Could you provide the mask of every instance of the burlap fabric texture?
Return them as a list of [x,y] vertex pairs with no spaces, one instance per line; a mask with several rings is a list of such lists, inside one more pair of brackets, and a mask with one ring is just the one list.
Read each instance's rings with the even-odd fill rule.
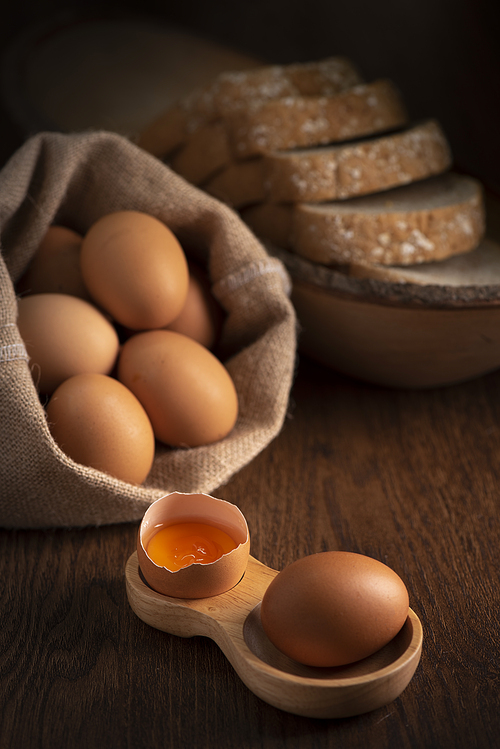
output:
[[[0,392],[0,526],[22,528],[87,526],[139,520],[151,502],[169,491],[212,493],[263,450],[281,430],[286,414],[294,370],[296,342],[296,318],[289,297],[289,278],[281,261],[271,257],[235,212],[191,185],[123,137],[106,131],[73,134],[39,133],[25,142],[0,172]],[[17,305],[14,284],[21,277],[50,223],[62,224],[84,234],[93,222],[109,212],[126,209],[144,211],[164,221],[195,258],[205,263],[213,285],[213,292],[227,312],[220,351],[238,392],[240,410],[236,427],[227,438],[211,446],[172,450],[159,444],[151,473],[143,486],[134,486],[72,461],[58,448],[49,431],[43,407],[33,382],[23,342],[16,325]]]

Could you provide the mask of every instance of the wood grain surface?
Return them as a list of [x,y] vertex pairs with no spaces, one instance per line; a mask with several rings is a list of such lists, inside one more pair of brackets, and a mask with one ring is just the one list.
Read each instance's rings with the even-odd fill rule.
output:
[[244,686],[216,644],[206,637],[182,638],[148,627],[133,612],[127,602],[124,573],[127,560],[136,547],[136,524],[76,530],[0,531],[0,746],[4,749],[47,747],[173,748],[298,747],[469,749],[496,747],[500,728],[500,535],[498,523],[500,456],[500,371],[458,386],[424,391],[391,390],[354,381],[303,358],[299,361],[288,417],[280,435],[265,451],[215,494],[241,506],[250,527],[252,556],[276,570],[304,555],[332,548],[369,554],[391,566],[407,582],[412,606],[424,627],[424,647],[418,670],[402,695],[386,707],[349,719],[323,720],[294,716],[265,704]]

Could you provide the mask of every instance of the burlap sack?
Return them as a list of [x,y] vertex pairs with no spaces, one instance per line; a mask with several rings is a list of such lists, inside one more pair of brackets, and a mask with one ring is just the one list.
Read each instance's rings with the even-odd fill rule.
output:
[[[0,171],[0,225],[2,249],[0,264],[0,526],[22,528],[96,525],[138,520],[152,501],[170,491],[211,493],[256,456],[280,432],[286,413],[294,367],[297,323],[289,297],[289,279],[281,261],[271,258],[236,213],[183,180],[159,161],[117,134],[97,132],[73,134],[41,133],[28,140]],[[45,414],[31,376],[25,349],[16,325],[17,303],[13,284],[20,278],[50,223],[62,223],[82,233],[102,215],[122,208],[143,211],[161,219],[176,233],[181,242],[205,262],[213,284],[213,292],[228,313],[221,344],[226,365],[233,378],[239,396],[240,414],[232,434],[215,445],[177,451],[159,445],[150,475],[143,486],[134,486],[72,461],[58,447],[49,433]]]

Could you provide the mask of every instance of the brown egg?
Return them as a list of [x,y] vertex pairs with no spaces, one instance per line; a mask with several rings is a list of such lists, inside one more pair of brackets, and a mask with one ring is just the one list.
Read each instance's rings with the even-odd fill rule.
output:
[[27,296],[18,300],[18,327],[29,356],[33,379],[40,392],[50,394],[66,379],[76,374],[87,373],[109,374],[113,367],[118,353],[119,343],[116,331],[107,319],[92,304],[74,296],[48,293]]
[[141,484],[149,474],[154,458],[155,442],[152,427],[144,410],[133,394],[122,384],[109,376],[98,374],[80,374],[65,380],[54,392],[46,408],[51,434],[62,450],[77,463],[97,469],[128,483]]
[[209,349],[213,348],[219,337],[223,316],[223,312],[215,297],[211,294],[209,281],[207,276],[201,268],[193,263],[189,263],[189,286],[186,301],[180,315],[168,325],[167,329],[189,336]]
[[[246,519],[236,506],[226,501],[204,494],[186,494],[175,492],[159,499],[150,506],[143,517],[138,534],[137,547],[139,565],[145,579],[152,588],[161,594],[181,598],[203,598],[218,595],[228,590],[238,583],[244,574],[247,566],[250,547],[250,540]],[[212,561],[200,562],[196,561],[175,571],[155,563],[147,553],[152,539],[158,531],[165,528],[177,530],[181,524],[201,523],[209,529],[220,530],[226,533],[233,541],[234,549],[226,553],[216,554]],[[211,541],[202,537],[191,541],[192,545],[203,547]]]
[[82,236],[70,229],[62,226],[53,225],[49,227],[26,271],[17,285],[17,293],[22,294],[55,293],[67,294],[90,300],[90,296],[83,282],[80,267],[80,250],[82,242]]
[[81,267],[83,279],[93,299],[120,324],[133,330],[153,329],[165,327],[180,314],[187,295],[189,274],[185,255],[179,242],[167,226],[154,217],[138,211],[120,211],[106,215],[93,224],[83,239],[81,254]]
[[369,656],[387,644],[400,630],[408,616],[409,604],[408,592],[401,578],[391,569],[375,559],[363,555],[348,552],[332,551],[307,556],[289,565],[274,578],[266,591],[261,604],[261,619],[264,630],[275,647],[293,659],[305,665],[327,667],[344,665]]
[[158,330],[139,333],[131,337],[123,344],[118,361],[118,377],[139,399],[149,416],[157,439],[169,445],[179,447],[192,447],[214,443],[228,435],[235,424],[238,412],[238,398],[232,379],[223,364],[207,349],[189,337],[172,331]]

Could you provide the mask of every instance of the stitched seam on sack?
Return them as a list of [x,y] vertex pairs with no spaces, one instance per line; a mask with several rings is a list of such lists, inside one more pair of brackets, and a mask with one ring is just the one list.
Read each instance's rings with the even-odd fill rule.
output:
[[[0,346],[0,364],[17,360],[24,360],[29,361],[29,357],[26,349],[24,343],[16,343],[12,344],[7,344]],[[8,323],[0,328],[17,327],[12,323]]]
[[29,359],[25,346],[20,343],[0,346],[0,364],[7,362],[16,360],[21,359],[28,361]]
[[270,273],[278,273],[282,278],[285,283],[285,287],[288,293],[288,289],[290,284],[288,276],[282,267],[280,263],[272,260],[266,261],[258,261],[247,266],[237,273],[223,279],[219,282],[220,286],[225,287],[228,291],[233,291],[245,285],[257,277]]

